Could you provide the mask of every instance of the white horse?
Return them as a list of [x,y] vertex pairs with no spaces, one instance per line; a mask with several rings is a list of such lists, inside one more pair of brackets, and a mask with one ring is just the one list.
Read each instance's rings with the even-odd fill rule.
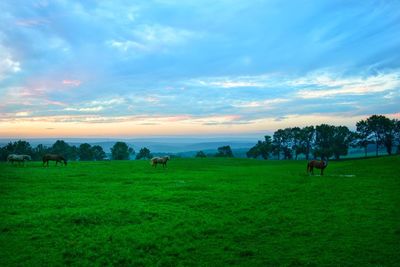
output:
[[25,164],[26,159],[27,160],[31,161],[31,156],[27,155],[20,155],[14,154],[10,154],[7,158],[7,162],[12,162],[10,163],[14,164],[14,162],[18,162],[21,163],[21,162]]
[[156,165],[158,164],[162,164],[164,168],[165,166],[166,168],[167,161],[171,159],[170,158],[169,156],[166,156],[162,157],[155,157],[151,159],[151,165],[154,167],[158,166]]

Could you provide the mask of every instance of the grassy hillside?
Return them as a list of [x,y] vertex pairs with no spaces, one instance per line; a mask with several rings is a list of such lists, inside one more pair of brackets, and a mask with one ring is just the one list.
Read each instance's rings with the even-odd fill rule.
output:
[[305,161],[265,161],[241,159],[172,159],[167,169],[152,168],[147,161],[72,162],[66,167],[54,167],[44,168],[36,161],[24,167],[0,163],[0,266],[79,265],[159,266],[194,265],[225,266],[229,264],[247,266],[289,265],[394,266],[400,262],[398,250],[400,246],[400,156],[374,159],[331,162],[324,176],[308,176],[305,172],[306,166]]

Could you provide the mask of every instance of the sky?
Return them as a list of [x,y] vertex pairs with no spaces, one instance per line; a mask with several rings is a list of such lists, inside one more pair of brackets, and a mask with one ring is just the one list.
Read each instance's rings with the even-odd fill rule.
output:
[[264,135],[280,128],[322,124],[345,125],[353,129],[356,122],[374,114],[382,114],[392,118],[400,118],[400,1],[304,0],[210,0],[186,1],[182,0],[110,1],[68,1],[64,0],[34,1],[2,0],[0,6],[0,138],[28,137],[121,137],[174,136],[227,136]]

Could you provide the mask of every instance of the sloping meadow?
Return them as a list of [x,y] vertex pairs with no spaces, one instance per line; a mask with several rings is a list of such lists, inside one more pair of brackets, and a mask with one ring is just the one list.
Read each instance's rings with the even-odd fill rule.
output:
[[395,266],[400,260],[398,249],[400,245],[400,156],[373,159],[330,162],[323,176],[306,174],[306,161],[267,161],[240,159],[209,158],[199,159],[172,159],[166,168],[154,168],[146,161],[69,162],[68,166],[57,166],[42,167],[40,162],[31,162],[22,167],[0,163],[0,266],[80,265],[158,266],[195,265],[224,266],[229,265],[263,266],[270,265],[348,265],[359,266],[372,265]]

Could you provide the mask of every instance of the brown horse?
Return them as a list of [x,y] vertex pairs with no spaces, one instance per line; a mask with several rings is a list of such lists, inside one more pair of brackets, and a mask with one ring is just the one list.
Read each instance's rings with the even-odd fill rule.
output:
[[307,165],[307,173],[309,173],[311,172],[313,175],[314,173],[313,169],[316,168],[321,170],[321,175],[323,175],[324,168],[325,169],[328,165],[328,160],[320,160],[322,161],[315,160],[311,160],[313,161],[309,161]]
[[45,155],[44,155],[42,159],[43,159],[43,167],[47,162],[47,166],[49,165],[49,161],[56,161],[56,167],[59,162],[61,163],[63,162],[65,166],[67,165],[67,161],[62,155],[54,154],[47,154]]

